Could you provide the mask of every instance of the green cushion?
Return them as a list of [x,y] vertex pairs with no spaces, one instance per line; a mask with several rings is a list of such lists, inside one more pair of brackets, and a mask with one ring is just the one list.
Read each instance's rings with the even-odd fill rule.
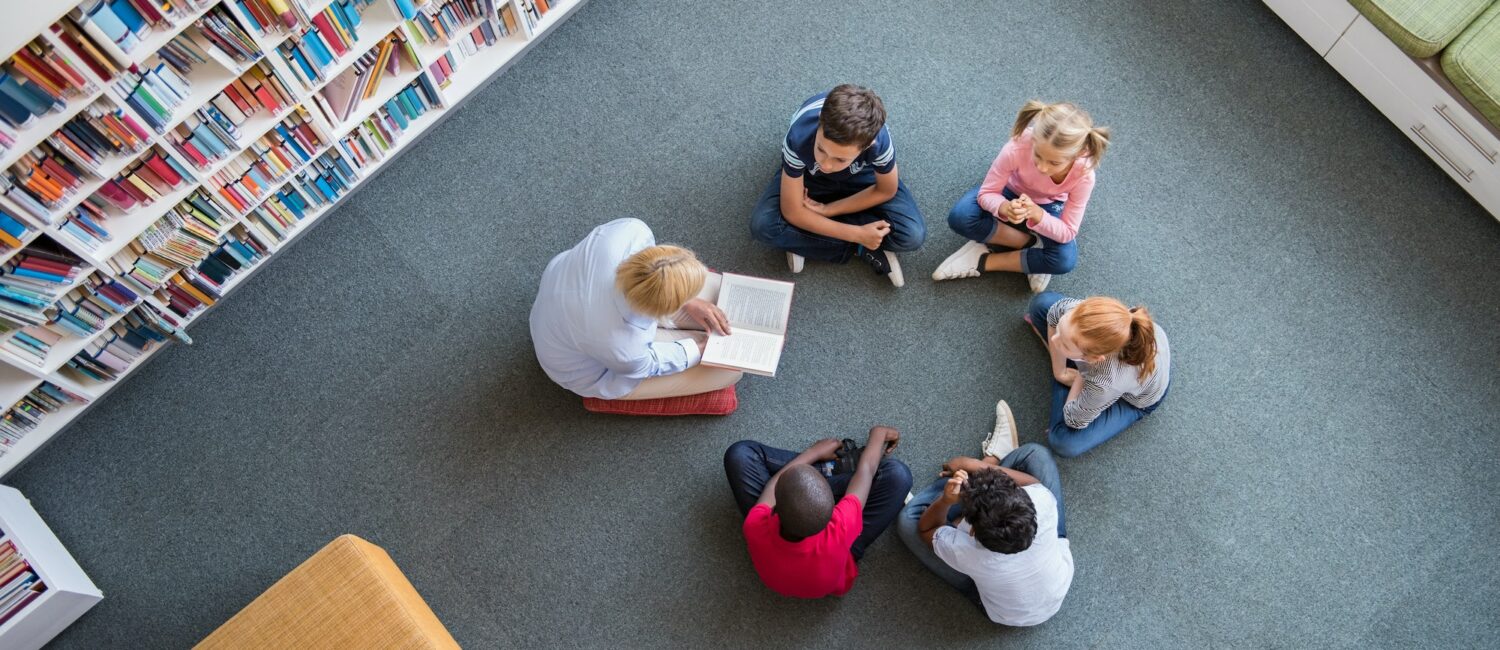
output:
[[1419,58],[1431,57],[1441,51],[1487,8],[1493,4],[1495,0],[1350,0],[1351,4],[1407,54]]
[[1500,3],[1497,3],[1481,16],[1448,47],[1441,60],[1444,73],[1463,95],[1494,125],[1500,126]]

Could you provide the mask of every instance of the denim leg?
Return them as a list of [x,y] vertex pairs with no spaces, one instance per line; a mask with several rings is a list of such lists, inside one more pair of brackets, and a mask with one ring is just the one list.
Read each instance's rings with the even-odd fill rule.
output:
[[977,589],[972,579],[948,565],[922,540],[918,527],[919,521],[929,506],[940,498],[947,479],[940,478],[912,498],[902,511],[897,523],[898,533],[903,542],[908,548],[927,569],[975,602],[979,600]]
[[746,516],[759,499],[767,483],[773,475],[799,454],[744,439],[732,445],[725,453],[724,462],[727,479],[742,516]]
[[868,223],[875,220],[886,220],[892,228],[884,239],[880,248],[888,252],[899,253],[915,251],[924,243],[927,236],[925,221],[912,194],[904,182],[898,180],[898,190],[893,198],[868,210],[876,219],[863,222]]
[[754,239],[775,249],[788,251],[815,260],[838,263],[847,262],[855,250],[855,244],[815,234],[798,228],[787,222],[780,209],[780,177],[782,172],[778,170],[757,203],[751,215],[750,230]]
[[1036,235],[1042,244],[1042,248],[1027,248],[1022,251],[1021,268],[1024,273],[1061,275],[1071,272],[1077,265],[1077,247],[1076,240],[1065,243],[1059,243],[1045,237]]
[[1034,443],[1027,443],[1014,450],[1000,461],[1001,466],[1023,472],[1034,477],[1053,494],[1057,502],[1057,529],[1059,537],[1066,537],[1063,498],[1060,476],[1056,462],[1049,451],[1044,446]]
[[1048,437],[1049,444],[1059,456],[1070,458],[1078,456],[1118,435],[1146,415],[1143,411],[1123,400],[1118,400],[1094,419],[1088,426],[1078,429],[1070,428],[1064,420],[1063,409],[1070,389],[1054,380],[1052,407]]
[[1047,330],[1048,324],[1047,313],[1054,304],[1065,297],[1061,294],[1054,291],[1045,291],[1031,298],[1026,315],[1031,323],[1045,340],[1047,336]]
[[999,220],[980,206],[976,200],[981,186],[977,185],[972,188],[955,203],[948,216],[948,224],[952,230],[969,240],[984,243],[988,242],[994,235],[1000,224]]
[[867,504],[863,504],[863,524],[861,533],[851,546],[851,553],[857,561],[861,559],[868,547],[901,513],[904,501],[911,488],[912,477],[908,467],[898,459],[886,458],[881,462],[871,486]]

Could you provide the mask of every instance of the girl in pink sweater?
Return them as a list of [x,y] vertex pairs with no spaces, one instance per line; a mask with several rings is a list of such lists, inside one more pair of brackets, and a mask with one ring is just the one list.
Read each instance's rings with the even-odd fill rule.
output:
[[1095,182],[1095,170],[1109,143],[1110,129],[1094,125],[1090,115],[1070,102],[1047,104],[1032,99],[1020,110],[1009,141],[1004,145],[981,184],[962,197],[949,213],[949,226],[970,241],[946,259],[933,274],[934,281],[968,278],[995,271],[1027,273],[1032,292],[1043,292],[1053,274],[1064,274],[1075,268],[1077,257],[1076,237]]

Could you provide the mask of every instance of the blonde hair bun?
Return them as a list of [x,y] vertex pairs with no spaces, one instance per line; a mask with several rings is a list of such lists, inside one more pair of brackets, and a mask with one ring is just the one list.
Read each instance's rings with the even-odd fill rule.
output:
[[675,245],[658,245],[641,250],[627,258],[616,270],[616,287],[624,296],[631,309],[646,316],[657,318],[673,314],[701,291],[706,279],[707,269],[690,250]]

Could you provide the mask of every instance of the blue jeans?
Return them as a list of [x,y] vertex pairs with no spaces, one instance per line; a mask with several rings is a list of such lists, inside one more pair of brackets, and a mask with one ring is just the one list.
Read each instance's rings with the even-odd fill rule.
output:
[[[782,172],[778,170],[760,198],[751,216],[750,231],[756,240],[773,248],[794,253],[809,259],[837,263],[847,262],[858,250],[857,244],[816,234],[791,225],[780,212],[780,185]],[[911,193],[904,182],[898,182],[898,190],[893,198],[864,212],[832,217],[837,221],[857,226],[884,220],[892,227],[879,248],[894,253],[916,251],[926,239],[925,221]],[[870,172],[842,182],[829,181],[810,175],[803,176],[806,189],[813,200],[826,203],[847,197],[874,184],[874,173]]]
[[[948,217],[950,228],[967,239],[986,244],[1002,225],[1010,227],[1035,236],[1041,241],[1043,247],[1022,249],[1021,270],[1026,273],[1059,275],[1068,273],[1077,266],[1077,240],[1060,243],[1031,231],[1023,225],[1004,222],[982,208],[977,202],[980,186],[976,185],[955,204]],[[1059,217],[1065,205],[1065,201],[1054,201],[1039,207],[1054,217]],[[1001,193],[1009,201],[1019,196],[1007,186]]]
[[[742,516],[747,516],[760,497],[768,480],[800,453],[771,447],[754,441],[744,440],[734,444],[725,452],[724,465],[730,487]],[[898,516],[912,483],[912,476],[906,465],[898,460],[888,457],[883,459],[872,482],[868,499],[862,509],[862,532],[849,549],[856,561],[860,560],[868,547]],[[853,476],[851,473],[836,475],[828,479],[836,499],[843,497]]]
[[[924,566],[979,606],[983,608],[975,583],[965,574],[949,566],[921,538],[917,523],[931,504],[938,500],[946,483],[947,478],[939,478],[908,502],[897,522],[898,534],[905,544]],[[1001,460],[1001,466],[1017,470],[1033,476],[1055,496],[1058,508],[1058,537],[1066,537],[1065,519],[1060,477],[1056,463],[1046,448],[1034,443],[1025,443]],[[954,505],[946,516],[951,523],[962,515],[961,505]]]
[[[1064,408],[1071,388],[1058,382],[1053,378],[1051,382],[1051,408],[1048,432],[1048,443],[1059,456],[1070,458],[1083,454],[1121,433],[1132,425],[1158,408],[1165,400],[1170,390],[1170,383],[1157,402],[1144,409],[1137,407],[1122,399],[1118,400],[1094,419],[1088,426],[1080,429],[1069,428],[1064,419]],[[1047,331],[1047,313],[1056,302],[1064,298],[1060,293],[1047,291],[1032,298],[1027,314],[1031,323],[1045,338]],[[1070,360],[1069,367],[1075,367]]]

